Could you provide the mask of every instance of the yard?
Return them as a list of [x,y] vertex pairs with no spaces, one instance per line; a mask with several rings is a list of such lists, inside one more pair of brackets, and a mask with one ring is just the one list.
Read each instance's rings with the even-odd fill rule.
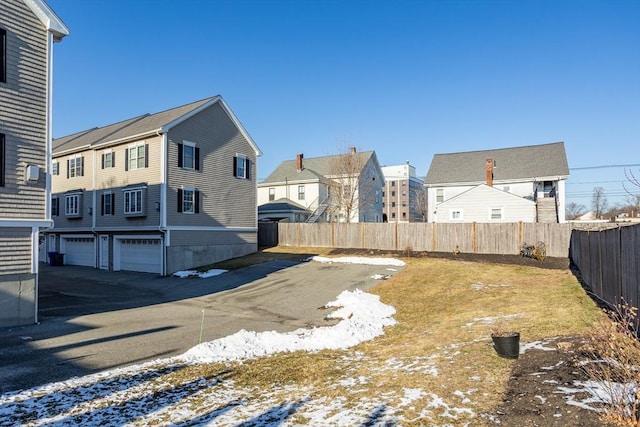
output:
[[[0,397],[0,425],[45,425],[107,424],[150,425],[275,425],[352,426],[356,425],[601,426],[589,388],[578,382],[586,379],[576,363],[581,353],[582,337],[602,314],[567,267],[566,260],[547,259],[543,262],[515,257],[500,257],[494,260],[442,254],[387,254],[358,252],[357,256],[393,257],[407,262],[404,270],[387,280],[382,280],[372,291],[383,305],[395,308],[394,325],[385,327],[383,335],[344,350],[298,351],[242,360],[204,363],[178,363],[174,360],[164,360],[46,386]],[[224,270],[272,258],[294,258],[312,253],[329,257],[346,256],[345,251],[278,248],[267,249],[253,256],[215,266]],[[521,332],[521,355],[515,360],[500,358],[491,346],[490,332],[498,326]]]

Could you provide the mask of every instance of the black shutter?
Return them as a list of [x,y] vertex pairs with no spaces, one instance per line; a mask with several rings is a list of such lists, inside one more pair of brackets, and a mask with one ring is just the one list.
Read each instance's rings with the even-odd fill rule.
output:
[[200,170],[200,163],[199,165],[200,159],[200,151],[199,147],[195,147],[195,157],[194,161],[195,165],[195,170]]
[[199,213],[200,209],[199,208],[200,192],[196,190],[195,192],[194,190],[194,211],[196,214]]
[[245,171],[246,179],[250,179],[251,173],[250,175],[251,166],[251,162],[249,158],[246,158],[245,161]]
[[102,153],[101,158],[101,169],[104,169],[105,167],[105,155],[106,154]]
[[147,144],[145,144],[145,168],[148,168],[149,164],[149,145]]
[[111,153],[111,159],[112,167],[115,167],[115,151]]
[[125,149],[125,171],[128,171],[129,163],[129,148]]
[[182,200],[183,194],[182,189],[178,189],[177,192],[177,212],[181,213],[183,205],[182,204]]
[[6,151],[5,136],[4,134],[0,134],[0,187],[4,187],[5,185],[5,163]]
[[111,215],[115,215],[115,193],[110,193],[111,201]]
[[6,50],[6,30],[1,28],[0,29],[0,82],[7,82],[6,63],[7,63],[6,59],[7,55]]
[[[104,215],[105,213],[105,194],[102,194],[101,197],[101,215]],[[104,158],[104,155],[103,156]]]
[[70,159],[67,159],[67,178],[71,177],[70,176]]
[[183,144],[179,143],[178,144],[178,167],[183,167]]
[[237,158],[235,155],[233,158],[233,176],[236,177],[237,177],[237,165],[236,160],[237,162]]

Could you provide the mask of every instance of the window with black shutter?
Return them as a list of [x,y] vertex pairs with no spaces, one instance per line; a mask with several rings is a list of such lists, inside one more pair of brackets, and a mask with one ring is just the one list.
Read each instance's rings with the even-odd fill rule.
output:
[[5,174],[6,152],[5,135],[0,133],[0,187],[4,187],[5,185]]
[[6,59],[7,55],[6,50],[6,42],[7,34],[5,29],[0,28],[0,82],[4,83],[7,81],[6,64],[7,63]]

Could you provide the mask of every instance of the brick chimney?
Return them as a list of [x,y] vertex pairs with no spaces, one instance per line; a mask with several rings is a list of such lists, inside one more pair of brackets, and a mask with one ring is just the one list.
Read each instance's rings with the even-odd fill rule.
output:
[[302,171],[303,167],[303,155],[302,153],[298,153],[296,157],[296,168],[298,172]]
[[486,185],[490,186],[491,188],[493,185],[493,159],[486,159]]

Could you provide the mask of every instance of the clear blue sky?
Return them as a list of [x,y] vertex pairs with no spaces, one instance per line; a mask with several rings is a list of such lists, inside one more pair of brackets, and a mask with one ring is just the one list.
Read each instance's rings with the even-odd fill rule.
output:
[[[307,157],[335,154],[351,144],[362,150],[375,150],[382,165],[402,164],[408,159],[424,177],[434,154],[499,148],[564,141],[571,171],[566,201],[590,205],[592,187],[603,186],[611,204],[623,198],[624,168],[607,166],[640,164],[640,0],[384,1],[47,0],[70,29],[70,35],[54,48],[54,138],[146,113],[153,113],[218,94],[222,95],[264,153],[258,164],[258,177],[263,180],[282,160],[293,159],[300,151]],[[640,176],[640,166],[628,168]]]

